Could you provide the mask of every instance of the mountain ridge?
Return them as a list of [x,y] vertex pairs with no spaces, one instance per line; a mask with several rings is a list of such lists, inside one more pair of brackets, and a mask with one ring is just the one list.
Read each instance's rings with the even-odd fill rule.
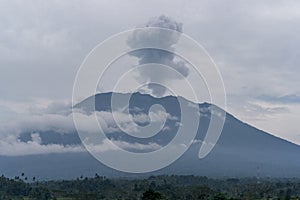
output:
[[[275,136],[239,120],[233,115],[226,113],[226,118],[222,133],[216,145],[210,153],[203,159],[198,159],[198,153],[210,120],[211,111],[209,103],[198,104],[201,112],[198,131],[194,142],[186,152],[174,163],[160,170],[154,172],[143,174],[130,174],[117,171],[109,168],[96,160],[88,152],[74,153],[65,153],[37,155],[9,157],[5,156],[0,156],[0,172],[8,176],[14,176],[23,172],[27,174],[45,179],[72,179],[81,175],[88,176],[92,176],[96,173],[107,176],[130,177],[154,175],[164,174],[193,175],[216,177],[251,177],[255,176],[266,177],[300,177],[300,146]],[[160,98],[156,98],[149,95],[134,93],[131,98],[129,108],[141,107],[143,111],[138,110],[137,112],[148,113],[152,104],[161,104],[171,116],[179,116],[177,97],[171,96]],[[111,93],[101,93],[87,98],[74,106],[74,108],[86,109],[88,111],[111,111],[110,104]],[[63,133],[56,133],[54,130],[47,133],[40,132],[40,137],[45,144],[60,143],[69,145],[71,140],[75,144],[80,144],[80,140],[77,133],[69,133],[68,137],[63,138],[57,136]],[[173,118],[166,121],[166,125],[174,128],[171,130],[165,130],[164,134],[160,133],[150,138],[141,141],[142,144],[147,144],[156,140],[162,146],[168,143],[174,136],[177,129],[176,122]],[[117,132],[107,133],[109,139],[121,139],[129,143],[133,143],[138,140],[118,130]],[[30,133],[24,133],[27,137],[20,138],[25,142],[30,141]],[[135,114],[134,108],[130,110],[131,114]],[[57,134],[54,139],[49,136]],[[130,93],[118,95],[132,95]],[[51,163],[50,167],[47,163]],[[187,103],[190,101],[183,101]]]
[[[206,102],[194,102],[182,96],[177,96],[169,95],[161,97],[156,97],[150,94],[138,92],[132,93],[118,93],[120,92],[114,94],[123,95],[138,95],[147,96],[154,99],[159,99],[176,98],[180,98],[189,103],[196,104],[197,104],[201,107],[205,107],[214,106],[218,108],[218,109],[222,109],[226,114],[226,116],[232,117],[234,119],[244,124],[257,130],[257,131],[264,132],[264,133],[272,136],[281,140],[283,140],[289,143],[297,146],[300,147],[300,145],[288,140],[284,138],[282,138],[257,127],[254,125],[250,124],[247,122],[241,120],[237,117],[227,111],[225,107],[225,109],[218,106],[217,105]],[[78,108],[84,106],[82,103],[89,100],[91,98],[96,98],[100,96],[105,95],[111,96],[114,93],[112,92],[107,92],[103,93],[97,93],[94,95],[88,97],[83,100],[75,105],[73,108]]]

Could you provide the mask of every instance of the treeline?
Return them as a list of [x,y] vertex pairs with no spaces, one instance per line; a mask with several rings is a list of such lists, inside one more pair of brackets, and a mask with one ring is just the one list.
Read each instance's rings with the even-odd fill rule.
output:
[[79,200],[108,199],[132,200],[136,199],[147,200],[154,200],[158,199],[163,200],[175,200],[201,199],[214,200],[241,199],[245,200],[250,199],[281,199],[279,200],[299,199],[300,193],[300,179],[267,179],[247,178],[237,179],[233,178],[227,179],[211,179],[206,177],[188,176],[153,176],[143,179],[127,179],[125,178],[111,179],[96,174],[94,178],[80,177],[75,180],[45,181],[33,181],[27,182],[27,179],[18,177],[11,179],[1,176],[0,179],[0,200],[11,199],[29,199],[44,200],[53,199],[63,200],[81,199]]

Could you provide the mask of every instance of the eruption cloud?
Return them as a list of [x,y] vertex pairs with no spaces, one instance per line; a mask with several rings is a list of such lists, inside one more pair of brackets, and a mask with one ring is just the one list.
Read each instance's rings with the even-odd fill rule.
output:
[[[183,24],[175,21],[163,15],[155,18],[152,18],[149,22],[139,28],[155,27],[158,28],[174,30],[168,34],[164,31],[156,30],[140,31],[136,31],[128,38],[127,43],[131,48],[137,48],[142,45],[147,44],[155,43],[159,42],[161,46],[167,49],[172,49],[172,46],[177,43],[182,32],[182,28]],[[189,69],[186,62],[176,59],[174,53],[159,49],[153,49],[149,48],[147,49],[141,49],[131,52],[130,55],[137,57],[139,61],[138,62],[139,65],[145,64],[154,63],[165,65],[171,67],[177,71],[185,77],[189,76]],[[148,84],[147,86],[151,91],[154,96],[160,97],[164,95],[167,89],[164,86],[156,84],[151,84],[151,82],[167,82],[178,78],[179,76],[158,72],[151,67],[146,70],[140,71],[137,80],[147,80]]]

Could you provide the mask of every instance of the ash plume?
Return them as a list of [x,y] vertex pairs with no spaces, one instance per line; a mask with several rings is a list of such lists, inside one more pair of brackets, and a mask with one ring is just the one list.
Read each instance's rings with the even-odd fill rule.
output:
[[[127,43],[131,48],[137,48],[147,44],[155,43],[159,42],[160,46],[167,49],[172,49],[172,45],[177,43],[182,32],[182,23],[177,22],[163,15],[152,19],[147,23],[140,27],[156,27],[166,29],[174,30],[173,32],[169,32],[167,35],[165,31],[160,30],[156,30],[150,29],[146,31],[137,31],[128,38]],[[189,74],[189,69],[184,61],[176,59],[175,55],[172,53],[164,50],[156,49],[142,49],[130,53],[130,55],[137,57],[139,60],[139,65],[151,63],[163,64],[173,68],[186,78]],[[159,97],[164,95],[167,89],[163,86],[158,84],[151,84],[151,82],[157,81],[165,83],[171,80],[178,79],[178,77],[170,74],[159,72],[150,67],[147,70],[139,71],[139,75],[138,80],[147,80],[148,84],[147,87],[151,90],[152,94]]]

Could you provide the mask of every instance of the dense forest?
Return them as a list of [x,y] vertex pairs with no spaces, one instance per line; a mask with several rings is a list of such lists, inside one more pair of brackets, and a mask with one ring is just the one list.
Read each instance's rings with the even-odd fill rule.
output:
[[34,177],[29,179],[23,174],[12,179],[0,176],[0,200],[11,199],[28,199],[42,200],[46,199],[69,200],[78,199],[82,200],[95,199],[111,199],[130,200],[139,199],[144,200],[167,199],[180,199],[184,200],[193,199],[209,199],[214,200],[237,199],[282,199],[286,200],[291,199],[299,199],[300,195],[300,179],[277,179],[265,178],[261,179],[255,178],[240,178],[242,179],[233,178],[213,179],[205,177],[189,176],[152,176],[145,178],[134,179],[130,178],[119,178],[109,179],[103,176],[96,175],[91,178],[81,176],[75,180],[39,181]]

